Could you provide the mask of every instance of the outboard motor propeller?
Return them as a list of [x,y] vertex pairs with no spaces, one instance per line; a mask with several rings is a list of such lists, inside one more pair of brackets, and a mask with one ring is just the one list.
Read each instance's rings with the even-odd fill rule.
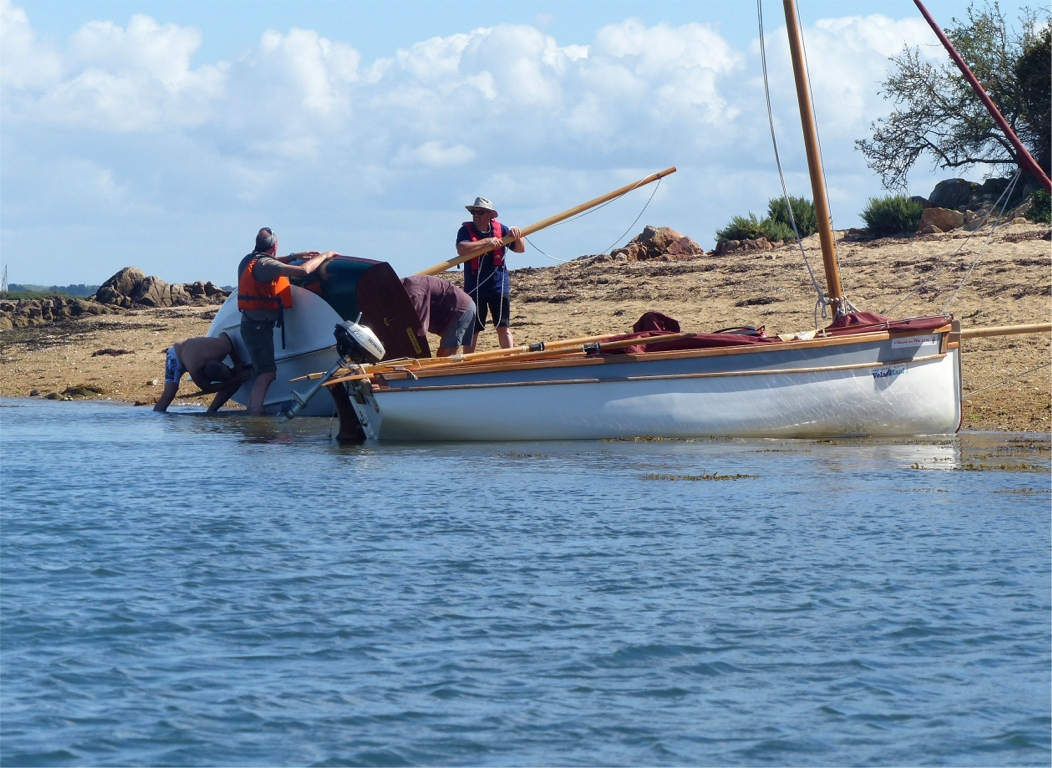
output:
[[361,318],[360,312],[355,322],[345,321],[335,326],[334,333],[339,360],[303,395],[293,389],[292,395],[297,404],[283,415],[281,423],[289,421],[299,415],[311,399],[335,374],[339,368],[378,362],[385,356],[385,348],[373,331],[367,327],[358,324]]

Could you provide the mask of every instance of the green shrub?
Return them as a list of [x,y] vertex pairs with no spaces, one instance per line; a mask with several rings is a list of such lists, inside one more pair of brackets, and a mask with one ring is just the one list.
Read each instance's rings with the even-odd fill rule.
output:
[[[817,232],[817,217],[813,203],[806,198],[790,196],[791,210],[801,237],[806,237]],[[789,213],[789,209],[784,198],[774,198],[769,201],[768,210],[768,220],[774,223],[781,223],[789,230],[789,237],[779,237],[775,239],[794,239]]]
[[795,236],[791,227],[783,222],[775,220],[769,218],[760,223],[769,240],[774,241],[795,242]]
[[1052,223],[1052,196],[1042,189],[1034,192],[1031,198],[1032,202],[1032,206],[1026,215],[1031,221],[1042,223]]
[[718,239],[738,240],[751,239],[767,236],[761,223],[751,211],[747,217],[741,216],[735,216],[725,228],[717,231],[716,235]]
[[787,225],[769,218],[761,221],[751,212],[746,216],[735,216],[726,227],[716,231],[717,239],[738,240],[766,237],[770,240],[789,241],[795,240],[792,229]]
[[888,236],[906,232],[915,232],[919,223],[924,209],[922,204],[904,195],[890,195],[880,198],[871,198],[861,216],[866,226],[871,233],[879,237]]

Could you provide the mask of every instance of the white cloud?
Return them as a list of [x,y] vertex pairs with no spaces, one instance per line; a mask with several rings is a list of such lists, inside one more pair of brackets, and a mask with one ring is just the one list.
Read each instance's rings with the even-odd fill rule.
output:
[[[925,46],[937,41],[927,24],[921,19],[895,20],[879,14],[865,17],[857,16],[820,20],[804,31],[810,83],[823,136],[848,141],[866,135],[870,122],[888,111],[888,106],[879,93],[880,84],[886,77],[889,57],[900,53],[904,46],[921,46],[922,52],[938,56],[936,49]],[[781,27],[768,36],[768,66],[772,87],[783,107],[795,103],[795,90],[785,28]]]
[[[509,223],[526,224],[673,163],[680,167],[648,209],[647,222],[672,225],[705,243],[733,214],[762,210],[779,189],[769,140],[757,45],[740,51],[708,24],[648,25],[634,18],[598,29],[589,45],[563,45],[534,25],[500,25],[424,40],[364,67],[357,49],[312,30],[267,31],[240,57],[193,66],[202,32],[137,15],[124,28],[104,20],[86,24],[59,47],[39,41],[24,11],[0,0],[0,113],[4,122],[3,201],[5,249],[34,247],[19,231],[40,239],[50,221],[80,227],[125,220],[148,232],[152,225],[171,241],[170,221],[179,220],[189,239],[197,226],[222,232],[224,222],[302,223],[331,246],[366,256],[434,262],[434,254],[379,251],[375,236],[342,245],[396,211],[409,214],[406,243],[446,242],[427,227],[449,215],[457,223],[462,202],[482,193],[498,202]],[[826,19],[804,29],[837,224],[848,227],[879,184],[851,146],[888,107],[877,92],[891,54],[933,38],[922,22],[877,16]],[[809,195],[784,28],[768,34],[768,58],[782,156],[795,193]],[[603,247],[638,214],[642,199],[559,229],[559,252],[564,258]],[[158,249],[156,273],[171,279],[211,278],[229,283],[200,252],[196,242],[177,263]],[[49,205],[41,177],[68,160],[77,170]],[[185,274],[171,274],[175,262]]]
[[400,167],[422,165],[431,168],[446,168],[464,165],[475,159],[476,153],[472,150],[462,145],[458,145],[447,147],[436,141],[431,141],[414,148],[404,148],[396,154],[392,161],[393,166]]
[[0,87],[11,93],[27,89],[45,88],[59,81],[62,74],[61,56],[50,48],[37,42],[35,34],[23,9],[13,6],[9,0],[0,0]]

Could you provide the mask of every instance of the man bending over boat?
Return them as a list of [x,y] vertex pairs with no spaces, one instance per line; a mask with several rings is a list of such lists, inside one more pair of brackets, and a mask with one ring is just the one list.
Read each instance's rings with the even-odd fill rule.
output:
[[[176,342],[167,352],[164,389],[153,410],[159,412],[165,412],[177,394],[182,376],[187,373],[203,394],[217,393],[208,409],[209,414],[215,414],[249,377],[250,373],[240,359],[230,337],[225,332],[216,337],[195,337]],[[231,357],[234,367],[227,366],[222,362],[227,356]]]
[[[472,221],[464,222],[457,235],[456,246],[458,255],[475,257],[465,263],[465,291],[477,302],[478,314],[473,333],[465,351],[474,352],[479,332],[485,328],[487,314],[492,315],[501,349],[513,346],[513,338],[510,329],[510,282],[505,257],[507,247],[517,254],[526,250],[518,227],[507,227],[497,221],[497,211],[488,199],[477,197],[472,205],[465,206],[472,216]],[[515,238],[508,246],[503,245],[502,238],[509,235]]]
[[445,280],[431,276],[413,276],[402,279],[402,283],[411,301],[422,326],[426,331],[440,336],[441,340],[436,355],[440,357],[453,355],[472,338],[476,317],[476,306],[468,294]]
[[[250,396],[249,411],[250,415],[260,415],[267,391],[276,376],[273,334],[274,326],[282,326],[284,309],[292,307],[292,293],[288,277],[307,277],[336,253],[303,252],[277,257],[278,239],[270,228],[264,227],[257,233],[254,251],[243,258],[238,267],[238,307],[242,314],[240,332],[251,359],[255,378]],[[306,260],[301,266],[287,263],[294,260]]]

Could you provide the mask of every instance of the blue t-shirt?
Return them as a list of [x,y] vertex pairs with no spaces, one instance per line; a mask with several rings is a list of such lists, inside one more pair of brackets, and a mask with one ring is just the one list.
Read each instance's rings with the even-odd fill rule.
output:
[[[489,252],[479,259],[479,266],[477,270],[472,269],[471,261],[464,262],[464,273],[465,291],[475,300],[506,294],[510,294],[510,281],[507,265],[494,266],[493,252]],[[494,229],[500,228],[500,232],[480,233],[481,237],[503,237],[507,235],[509,229],[499,222]],[[471,235],[466,226],[462,226],[458,232],[456,242],[471,241]],[[510,247],[505,247],[510,253]]]

